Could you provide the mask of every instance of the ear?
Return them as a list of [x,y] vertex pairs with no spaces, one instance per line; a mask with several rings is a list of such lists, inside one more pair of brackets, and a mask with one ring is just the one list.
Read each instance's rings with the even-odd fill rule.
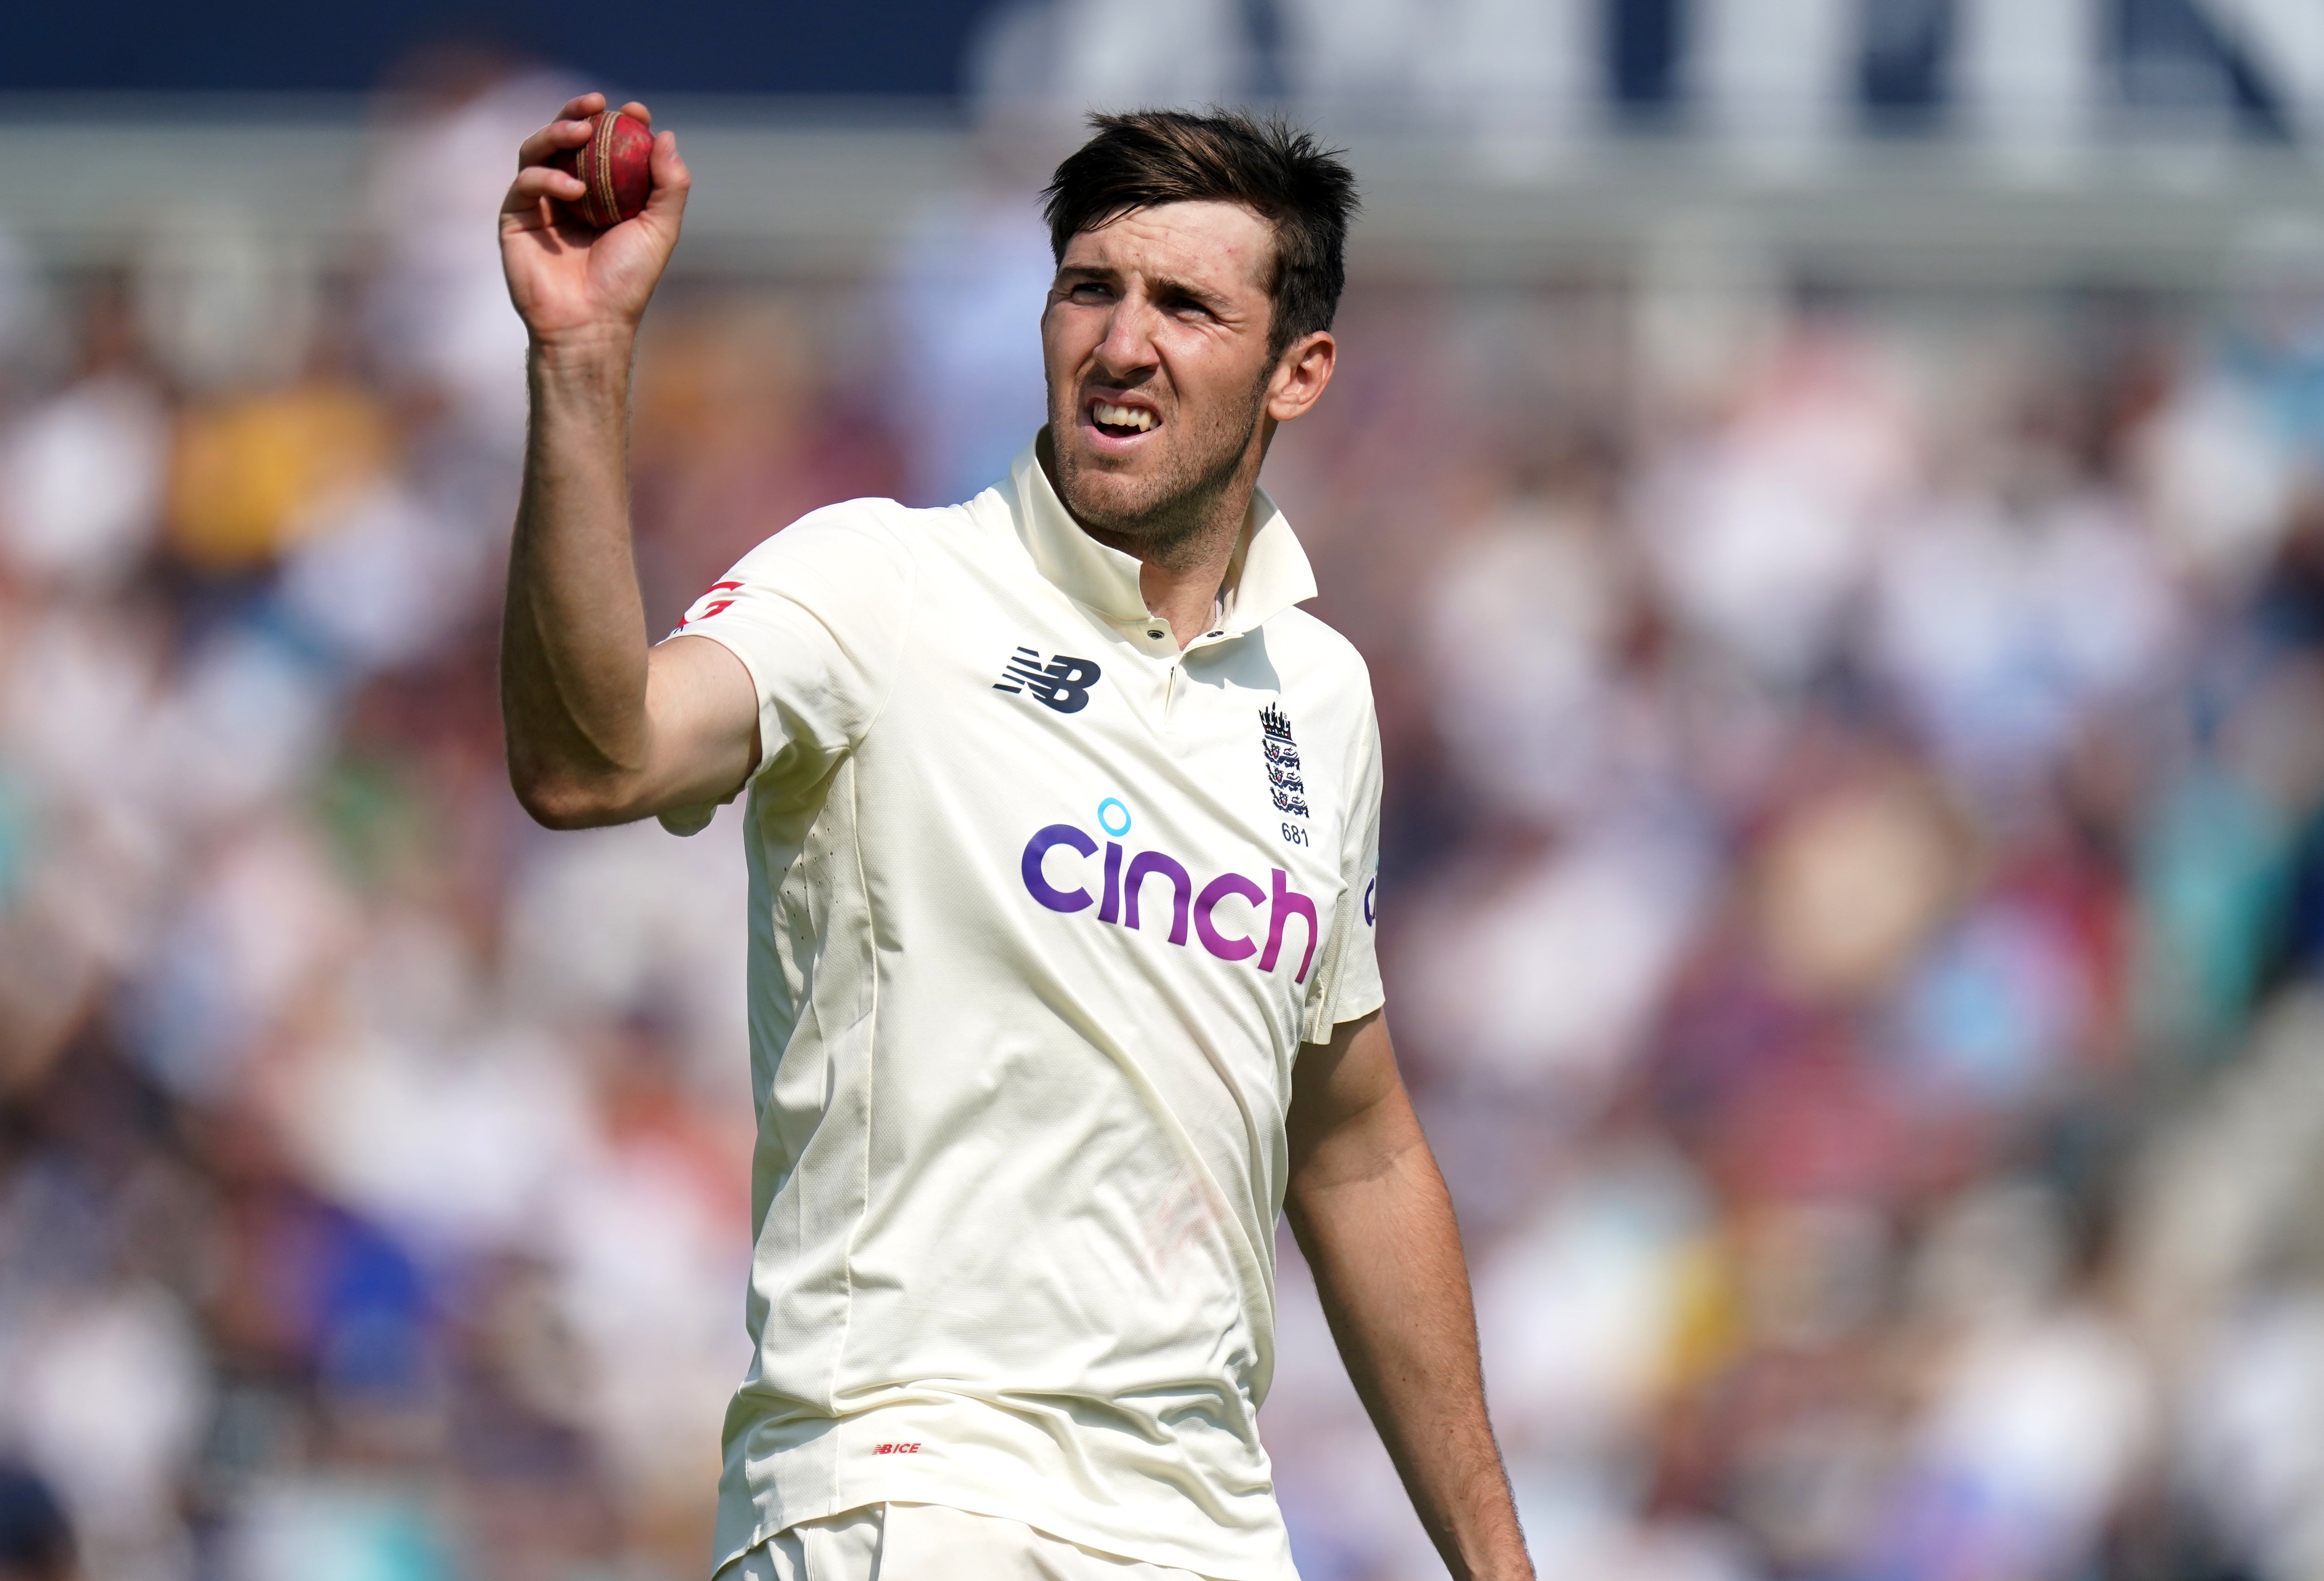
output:
[[1329,383],[1335,366],[1336,343],[1329,331],[1315,331],[1299,339],[1287,347],[1270,377],[1266,405],[1266,415],[1276,422],[1289,421],[1302,415],[1316,402]]

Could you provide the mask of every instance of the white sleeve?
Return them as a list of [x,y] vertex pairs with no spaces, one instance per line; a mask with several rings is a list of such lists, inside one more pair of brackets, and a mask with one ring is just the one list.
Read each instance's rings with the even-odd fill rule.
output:
[[1342,839],[1342,888],[1335,906],[1330,944],[1309,1000],[1305,1037],[1308,1042],[1329,1042],[1335,1025],[1359,1018],[1383,1006],[1385,995],[1376,949],[1377,894],[1382,777],[1377,716],[1367,695],[1347,782],[1346,824]]
[[[915,566],[906,543],[881,511],[884,502],[858,501],[813,512],[762,542],[699,598],[671,636],[707,637],[732,650],[748,670],[758,701],[761,757],[746,778],[763,793],[787,798],[818,784],[836,761],[858,744],[880,712],[894,680],[914,602]],[[709,823],[716,803],[666,811],[659,820],[671,832],[689,835]]]

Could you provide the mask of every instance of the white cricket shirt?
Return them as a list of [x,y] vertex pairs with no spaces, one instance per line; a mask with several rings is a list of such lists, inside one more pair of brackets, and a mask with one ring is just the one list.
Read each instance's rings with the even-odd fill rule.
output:
[[[764,756],[749,784],[751,1031],[759,1135],[754,1168],[753,1362],[729,1411],[716,1548],[721,1565],[788,1525],[880,1501],[930,1503],[1015,1519],[1095,1549],[1238,1581],[1278,1581],[1294,1574],[1256,1419],[1272,1372],[1274,1232],[1286,1179],[1285,1117],[1297,1049],[1382,1004],[1371,921],[1380,774],[1369,673],[1350,644],[1295,605],[1315,593],[1308,561],[1279,511],[1258,496],[1213,630],[1183,650],[1141,600],[1137,560],[1090,539],[1065,512],[1028,446],[1005,484],[947,510],[860,500],[813,513],[757,547],[692,608],[680,630],[729,647],[755,683]],[[707,808],[665,822],[699,828]]]

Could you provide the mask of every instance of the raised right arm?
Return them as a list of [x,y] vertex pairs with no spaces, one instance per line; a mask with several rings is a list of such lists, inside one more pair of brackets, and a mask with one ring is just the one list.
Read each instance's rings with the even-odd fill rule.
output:
[[[676,242],[689,179],[670,133],[657,135],[652,152],[653,193],[641,215],[600,233],[559,216],[552,200],[580,198],[582,183],[546,161],[587,137],[586,118],[606,107],[600,94],[570,100],[562,117],[527,140],[501,216],[502,252],[512,298],[528,329],[530,409],[522,489],[514,532],[503,629],[501,693],[512,786],[529,813],[549,827],[574,828],[623,822],[732,795],[759,758],[755,690],[741,661],[719,643],[689,636],[650,647],[632,551],[626,459],[628,381],[637,327]],[[644,106],[632,104],[622,112],[646,121]]]

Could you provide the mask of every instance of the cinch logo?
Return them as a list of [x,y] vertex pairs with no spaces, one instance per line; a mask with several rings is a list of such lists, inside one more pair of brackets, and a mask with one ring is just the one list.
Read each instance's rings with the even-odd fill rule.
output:
[[[1057,823],[1040,828],[1026,843],[1019,866],[1023,883],[1033,898],[1051,911],[1072,915],[1096,905],[1098,922],[1139,930],[1142,900],[1153,878],[1167,881],[1171,907],[1168,943],[1185,946],[1190,925],[1209,954],[1234,962],[1258,955],[1258,970],[1272,973],[1280,960],[1287,924],[1296,917],[1305,923],[1305,942],[1295,982],[1305,983],[1317,942],[1317,915],[1313,899],[1289,888],[1286,870],[1272,869],[1270,889],[1242,875],[1230,872],[1216,876],[1197,890],[1187,867],[1171,856],[1153,850],[1129,855],[1117,839],[1105,841],[1101,900],[1084,887],[1061,887],[1051,881],[1046,864],[1052,851],[1063,846],[1086,859],[1098,854],[1100,841],[1074,824]],[[1231,896],[1247,902],[1253,909],[1248,924],[1255,929],[1260,906],[1266,907],[1267,929],[1263,948],[1253,934],[1231,933],[1216,913]],[[1129,812],[1118,799],[1109,798],[1097,809],[1100,826],[1108,835],[1125,835],[1131,825]]]
[[1038,650],[1019,645],[1005,666],[1003,679],[992,689],[1013,694],[1028,691],[1047,706],[1064,714],[1079,712],[1089,702],[1089,691],[1101,677],[1100,666],[1092,660],[1058,655],[1045,665]]

